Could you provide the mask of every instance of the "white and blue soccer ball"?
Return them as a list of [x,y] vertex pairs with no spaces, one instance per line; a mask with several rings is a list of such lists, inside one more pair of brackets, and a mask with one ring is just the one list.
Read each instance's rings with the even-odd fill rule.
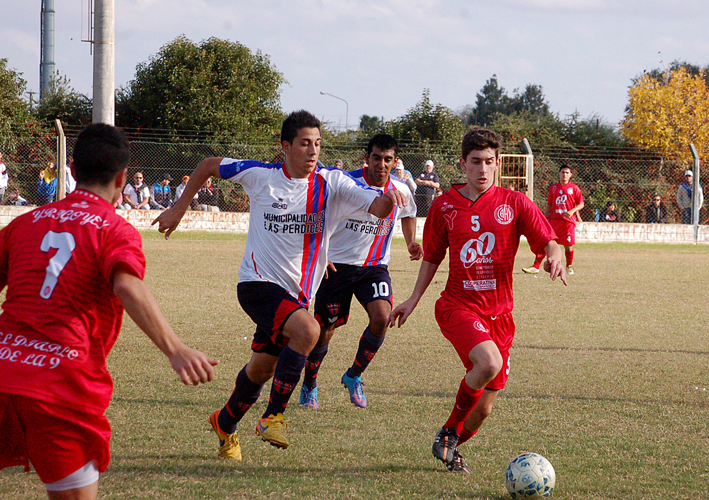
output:
[[554,469],[550,462],[541,455],[534,453],[523,453],[514,458],[509,464],[506,470],[505,477],[505,481],[507,489],[513,499],[536,499],[549,497],[554,489],[556,477]]

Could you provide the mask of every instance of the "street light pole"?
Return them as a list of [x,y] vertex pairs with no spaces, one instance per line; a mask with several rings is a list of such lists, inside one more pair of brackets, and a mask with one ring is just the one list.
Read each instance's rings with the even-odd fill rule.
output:
[[345,128],[347,132],[348,129],[348,102],[344,99],[342,98],[329,93],[323,92],[321,90],[320,94],[329,96],[345,102],[346,106],[346,123]]

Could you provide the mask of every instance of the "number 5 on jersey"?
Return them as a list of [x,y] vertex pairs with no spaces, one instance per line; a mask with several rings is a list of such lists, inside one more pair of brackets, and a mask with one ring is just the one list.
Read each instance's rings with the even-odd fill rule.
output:
[[44,282],[41,288],[40,296],[45,299],[49,299],[58,281],[59,276],[66,265],[72,257],[72,253],[76,246],[75,240],[72,234],[67,232],[57,233],[49,230],[45,235],[41,243],[40,249],[44,252],[49,252],[52,248],[57,250],[54,256],[50,259],[47,267]]

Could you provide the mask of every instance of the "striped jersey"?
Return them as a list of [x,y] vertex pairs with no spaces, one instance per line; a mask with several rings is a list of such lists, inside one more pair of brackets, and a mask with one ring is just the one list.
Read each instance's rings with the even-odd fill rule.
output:
[[330,237],[340,221],[358,210],[366,211],[380,192],[360,185],[346,173],[338,169],[321,167],[316,168],[308,178],[290,178],[283,163],[268,164],[252,160],[240,160],[224,158],[220,166],[220,177],[241,184],[250,198],[250,216],[246,247],[239,272],[239,282],[259,281],[275,283],[285,289],[305,307],[307,307],[324,274],[328,258],[327,251]]
[[446,285],[441,297],[478,314],[489,315],[499,315],[511,312],[513,308],[513,284],[512,273],[521,235],[525,235],[533,252],[537,254],[544,253],[545,246],[556,237],[548,221],[538,207],[522,193],[492,186],[474,202],[460,194],[459,189],[464,185],[453,185],[450,190],[433,201],[424,228],[423,240],[424,260],[436,264],[441,264],[449,248],[449,273]]
[[[416,206],[411,192],[405,182],[391,176],[385,187],[381,188],[383,192],[394,190],[402,191],[406,196],[408,203],[406,207],[396,206],[390,215],[386,219],[381,219],[363,210],[358,211],[339,224],[331,239],[327,258],[332,262],[360,266],[388,265],[390,261],[390,247],[394,226],[398,218],[416,217]],[[364,186],[368,185],[363,168],[349,173],[357,182]]]
[[0,289],[8,286],[0,322],[0,392],[22,395],[94,414],[103,414],[109,403],[113,388],[113,382],[106,365],[106,359],[118,336],[123,318],[123,307],[113,292],[112,275],[119,268],[142,279],[146,270],[140,235],[136,229],[115,212],[114,206],[88,191],[76,190],[62,200],[36,209],[15,219],[0,232]]

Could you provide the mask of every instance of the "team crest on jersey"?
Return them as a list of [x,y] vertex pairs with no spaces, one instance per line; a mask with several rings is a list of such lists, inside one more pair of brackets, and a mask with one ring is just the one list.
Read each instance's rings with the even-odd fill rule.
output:
[[494,213],[495,220],[502,225],[506,225],[512,222],[514,218],[514,213],[513,209],[508,205],[504,204],[497,207]]
[[337,315],[340,309],[340,303],[328,303],[327,306],[328,312],[332,315]]
[[285,203],[283,203],[283,198],[278,197],[278,202],[274,202],[272,205],[273,208],[280,209],[287,209],[288,205]]
[[448,229],[452,231],[453,229],[453,222],[457,215],[457,210],[453,210],[452,212],[448,214],[444,214],[444,219],[446,220],[448,227]]
[[568,190],[567,190],[569,195],[572,195],[573,193],[573,188],[568,188]]
[[489,330],[479,321],[475,321],[473,325],[473,327],[479,331],[486,333],[489,333]]

